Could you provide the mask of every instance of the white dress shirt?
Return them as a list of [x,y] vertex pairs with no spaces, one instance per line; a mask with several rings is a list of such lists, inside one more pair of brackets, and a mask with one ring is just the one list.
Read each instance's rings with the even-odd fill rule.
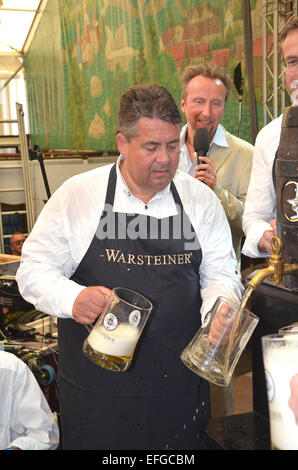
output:
[[1,401],[0,424],[0,449],[3,450],[12,447],[17,447],[23,450],[53,450],[57,448],[59,441],[59,430],[46,399],[41,390],[33,374],[27,365],[20,359],[13,354],[4,351],[0,351],[0,393]]
[[275,155],[279,145],[281,130],[282,115],[265,126],[258,134],[256,139],[251,176],[244,209],[243,220],[243,230],[246,236],[242,251],[245,255],[253,258],[269,256],[268,253],[260,252],[258,248],[258,243],[265,230],[271,230],[270,221],[276,218],[276,194],[273,181],[272,170]]
[[[40,311],[60,317],[72,317],[72,310],[76,297],[85,288],[70,279],[90,245],[97,228],[103,208],[111,165],[107,165],[73,177],[64,183],[52,196],[45,206],[23,246],[21,263],[16,276],[21,295]],[[203,303],[201,311],[202,317],[207,313],[219,295],[237,300],[241,298],[243,290],[232,245],[230,229],[224,212],[216,196],[208,187],[181,171],[177,170],[174,181],[184,208],[196,232],[203,254],[200,269],[200,280]],[[117,180],[113,211],[129,214],[142,214],[162,219],[178,213],[169,185],[162,191],[156,194],[146,205],[130,192],[119,170],[120,156],[117,165]]]
[[[180,156],[178,168],[183,171],[184,171],[194,177],[195,171],[194,169],[197,165],[197,161],[196,159],[192,162],[189,155],[188,149],[186,145],[185,140],[187,129],[187,124],[181,129],[180,140]],[[228,144],[226,139],[224,130],[220,123],[217,128],[211,143],[208,151],[206,155],[210,157],[211,150],[216,146],[227,148]]]

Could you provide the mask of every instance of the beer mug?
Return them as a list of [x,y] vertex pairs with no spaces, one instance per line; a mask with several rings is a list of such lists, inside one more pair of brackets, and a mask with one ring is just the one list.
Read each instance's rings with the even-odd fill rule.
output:
[[223,297],[218,297],[208,316],[207,322],[201,327],[193,339],[182,352],[181,357],[184,364],[192,371],[208,381],[220,386],[228,386],[239,358],[252,334],[259,320],[254,314],[238,304]]
[[285,327],[280,328],[278,331],[279,334],[298,334],[298,322],[296,322],[292,324]]
[[108,299],[104,310],[99,317],[97,321],[83,345],[83,351],[87,358],[106,369],[117,372],[122,372],[128,369],[132,360],[135,348],[152,309],[152,305],[150,301],[140,294],[132,290],[125,288],[118,287],[113,289]]
[[293,377],[298,374],[298,331],[295,335],[291,333],[267,335],[261,338],[265,373],[269,411],[269,415],[271,446],[272,449],[286,450],[298,450],[298,426],[294,412],[289,403],[292,391],[291,392],[290,382]]

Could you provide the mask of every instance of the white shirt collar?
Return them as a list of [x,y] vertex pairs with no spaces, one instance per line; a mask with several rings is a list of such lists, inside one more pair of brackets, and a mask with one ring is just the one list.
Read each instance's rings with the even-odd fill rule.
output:
[[[116,163],[117,181],[117,185],[119,185],[119,189],[129,197],[133,196],[134,197],[135,197],[131,192],[120,170],[120,163],[125,157],[124,155],[120,155]],[[171,182],[161,191],[156,193],[153,197],[148,203],[148,204],[152,201],[158,199],[159,199],[169,194],[170,190],[170,186]]]
[[222,147],[228,147],[227,141],[226,138],[223,126],[220,124],[218,124],[216,131],[211,143],[210,148],[211,149],[213,145],[216,145]]
[[[215,145],[223,147],[228,147],[224,129],[222,125],[220,123],[217,127],[216,131],[211,143],[209,153],[213,145]],[[180,144],[181,148],[184,144],[185,146],[185,141],[187,130],[187,125],[185,125],[182,129],[180,137]]]
[[187,125],[184,125],[182,129],[181,128],[180,139],[180,146],[181,148],[184,144],[185,146],[185,142],[187,130]]
[[[186,172],[192,176],[196,173],[194,169],[197,164],[196,160],[192,162],[189,155],[188,149],[186,145],[185,141],[187,130],[187,124],[181,129],[180,140],[180,152],[179,169]],[[212,159],[212,154],[210,157],[210,154],[214,146],[225,147],[227,148],[228,146],[226,139],[225,132],[223,126],[219,124],[216,131],[212,141],[210,147],[209,151],[207,152],[207,156]]]

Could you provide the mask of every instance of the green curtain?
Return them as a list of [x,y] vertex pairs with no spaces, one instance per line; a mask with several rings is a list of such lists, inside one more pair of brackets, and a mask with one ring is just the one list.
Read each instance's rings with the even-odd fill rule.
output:
[[[148,82],[155,82],[166,87],[173,95],[180,107],[180,75],[186,65],[211,61],[224,67],[232,78],[236,65],[240,62],[245,70],[243,38],[242,3],[238,0],[66,0],[49,0],[30,48],[24,59],[29,107],[30,130],[32,145],[37,144],[43,149],[62,149],[112,151],[117,151],[115,137],[118,105],[122,93],[132,85]],[[238,96],[234,87],[222,122],[229,131],[236,134],[238,127]],[[251,142],[246,84],[244,90],[241,137]],[[256,8],[255,1],[251,1],[252,9]]]

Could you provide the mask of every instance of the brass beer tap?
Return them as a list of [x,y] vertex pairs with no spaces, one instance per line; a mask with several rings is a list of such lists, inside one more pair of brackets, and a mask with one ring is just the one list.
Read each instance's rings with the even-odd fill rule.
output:
[[293,272],[298,271],[298,263],[284,263],[282,256],[280,255],[282,244],[281,239],[276,236],[272,238],[271,244],[273,249],[273,253],[270,257],[268,267],[265,268],[258,271],[254,276],[248,283],[248,286],[255,290],[263,281],[265,278],[269,277],[273,285],[277,285],[282,281],[283,276]]

